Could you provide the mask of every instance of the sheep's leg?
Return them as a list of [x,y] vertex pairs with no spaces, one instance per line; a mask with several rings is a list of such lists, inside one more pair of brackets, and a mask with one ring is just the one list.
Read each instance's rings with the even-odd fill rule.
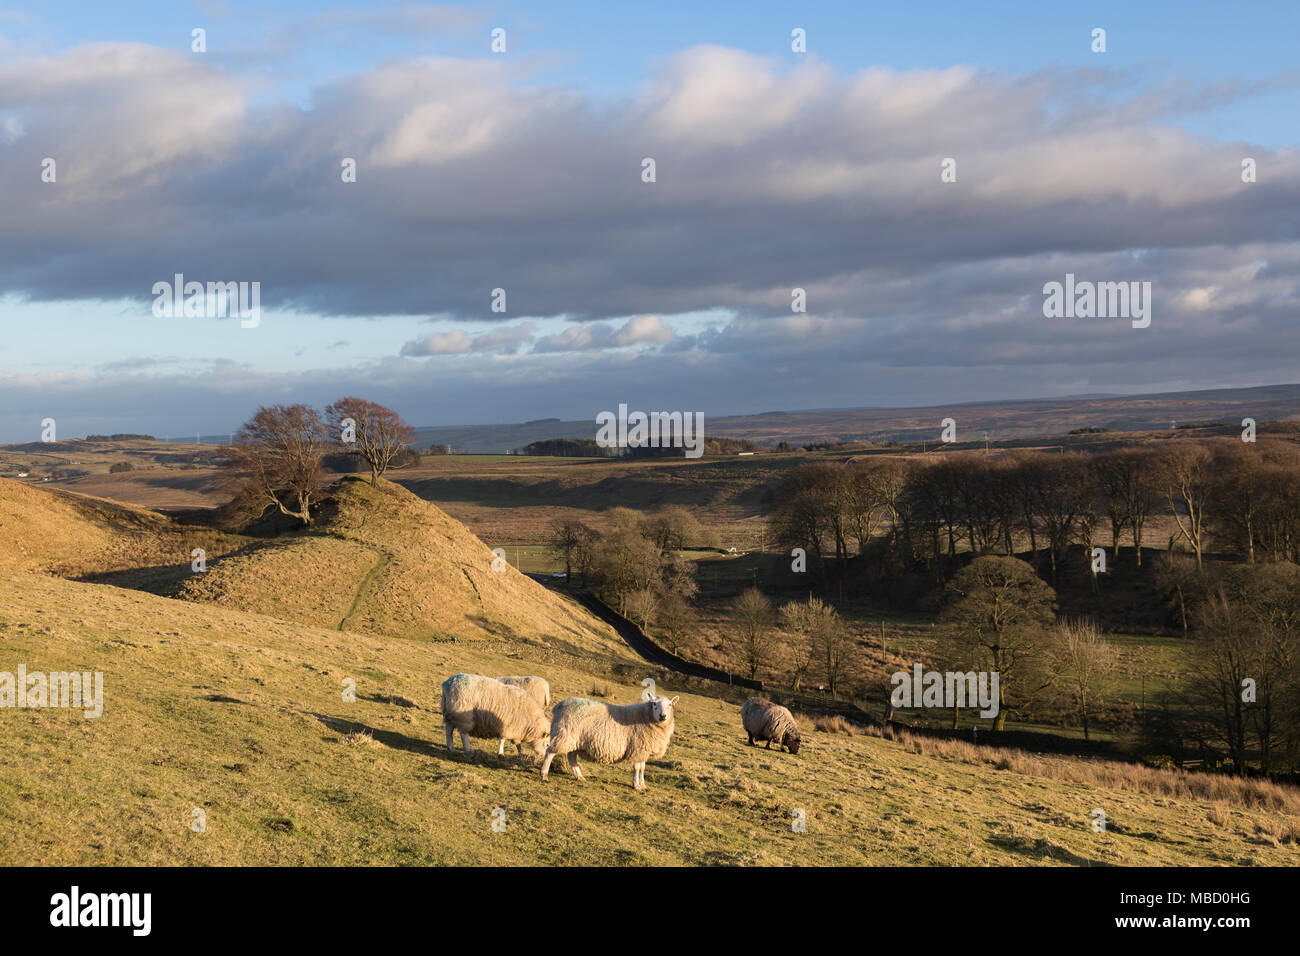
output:
[[499,739],[498,755],[504,755],[504,748],[505,738]]
[[752,747],[755,746],[755,741],[752,733],[748,733],[748,745]]
[[446,742],[447,749],[450,751],[454,750],[454,738],[455,728],[450,724],[445,724]]
[[767,741],[766,748],[764,749],[770,750],[771,748],[772,741],[770,739]]
[[541,769],[541,777],[544,782],[548,779],[549,770],[555,754],[548,746]]
[[634,764],[634,789],[638,791],[642,791],[646,789],[644,778],[645,761]]
[[470,740],[468,735],[462,730],[461,733],[461,737],[463,752],[468,755],[471,751]]
[[571,772],[576,779],[584,780],[578,761],[576,753],[566,755],[566,759],[569,764]]

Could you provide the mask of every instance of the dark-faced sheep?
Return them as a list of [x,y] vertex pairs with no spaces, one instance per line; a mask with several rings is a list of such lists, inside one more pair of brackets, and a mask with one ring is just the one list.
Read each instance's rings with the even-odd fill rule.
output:
[[673,709],[679,697],[669,699],[659,696],[636,704],[616,705],[579,698],[570,698],[557,703],[552,716],[550,739],[542,766],[542,780],[547,780],[552,759],[557,755],[563,755],[574,778],[584,779],[577,758],[583,757],[603,764],[631,761],[634,765],[634,789],[645,790],[644,773],[646,760],[665,755],[675,726]]
[[791,712],[786,708],[761,697],[751,697],[742,705],[741,712],[743,726],[748,736],[749,745],[754,746],[756,741],[767,741],[767,749],[771,750],[773,740],[793,754],[797,754],[800,743],[798,726]]
[[524,690],[490,677],[462,673],[449,678],[442,684],[441,708],[449,751],[454,747],[454,731],[460,731],[464,753],[470,752],[470,736],[499,740],[498,754],[503,753],[505,741],[510,740],[520,751],[526,742],[538,757],[544,752],[550,725],[540,705]]

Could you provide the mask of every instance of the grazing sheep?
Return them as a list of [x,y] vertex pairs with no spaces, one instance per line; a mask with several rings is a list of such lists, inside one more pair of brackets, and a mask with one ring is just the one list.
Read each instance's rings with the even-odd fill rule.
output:
[[550,727],[544,712],[528,692],[490,677],[461,673],[443,681],[441,704],[448,750],[453,750],[454,731],[459,729],[464,753],[470,752],[469,736],[499,740],[498,753],[503,753],[505,740],[511,740],[522,753],[522,743],[528,743],[539,757],[544,751]]
[[797,754],[800,742],[798,726],[791,712],[786,708],[761,697],[750,697],[741,708],[742,723],[749,738],[749,746],[755,746],[755,740],[767,740],[767,749],[771,749],[772,741],[776,742],[793,754]]
[[539,705],[545,708],[550,706],[551,700],[549,683],[544,678],[533,676],[507,676],[496,678],[504,683],[519,687],[529,694]]
[[647,759],[662,757],[667,750],[674,728],[673,708],[679,698],[669,699],[659,696],[638,703],[621,706],[579,698],[569,698],[558,703],[553,712],[549,740],[541,772],[543,781],[547,780],[551,761],[558,754],[563,755],[573,775],[580,780],[584,779],[577,758],[581,756],[600,763],[634,762],[634,789],[645,790],[644,772]]

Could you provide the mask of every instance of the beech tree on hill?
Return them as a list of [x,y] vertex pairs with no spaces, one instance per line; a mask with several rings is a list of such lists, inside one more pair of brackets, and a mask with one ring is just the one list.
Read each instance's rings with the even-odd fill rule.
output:
[[228,473],[236,488],[235,508],[258,516],[270,505],[284,514],[298,519],[307,527],[311,522],[311,507],[321,494],[324,484],[322,461],[329,439],[326,425],[317,411],[304,404],[263,406],[233,435],[228,451]]
[[380,404],[355,397],[346,397],[326,406],[326,414],[334,431],[334,441],[344,453],[358,456],[369,466],[371,473],[371,485],[375,484],[402,451],[414,441],[414,431],[396,412]]

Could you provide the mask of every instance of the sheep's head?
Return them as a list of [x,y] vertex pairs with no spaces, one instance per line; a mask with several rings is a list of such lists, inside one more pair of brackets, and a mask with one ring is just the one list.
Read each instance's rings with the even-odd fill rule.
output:
[[673,718],[673,707],[680,697],[674,696],[671,700],[660,696],[651,699],[650,703],[651,723],[669,723]]
[[789,731],[784,734],[782,741],[782,745],[792,754],[797,754],[800,744],[800,737],[797,731]]
[[530,722],[527,744],[537,756],[543,756],[549,741],[550,727],[549,722],[543,714]]

